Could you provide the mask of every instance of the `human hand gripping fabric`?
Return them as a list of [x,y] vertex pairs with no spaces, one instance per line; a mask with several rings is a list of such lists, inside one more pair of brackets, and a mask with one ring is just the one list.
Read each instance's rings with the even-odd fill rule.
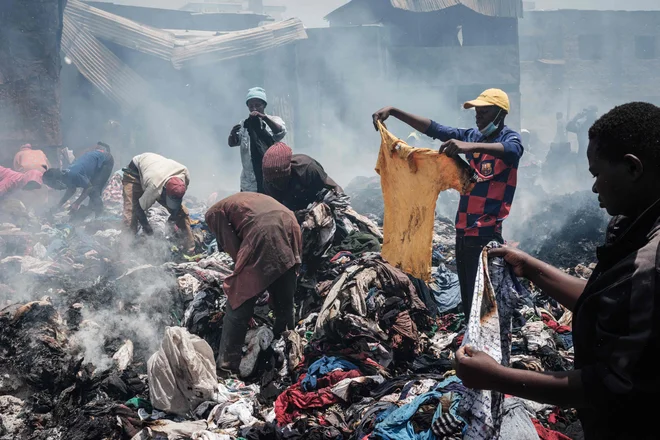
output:
[[393,107],[385,107],[373,113],[372,118],[373,124],[376,131],[380,131],[379,130],[378,122],[382,123],[384,127],[385,126],[384,121],[388,119],[390,115],[392,108]]
[[497,380],[498,374],[503,367],[489,355],[470,346],[467,345],[460,348],[456,353],[456,373],[466,387],[478,390],[492,390]]
[[526,269],[527,269],[530,256],[526,253],[516,248],[508,246],[502,246],[500,247],[491,249],[488,253],[488,257],[501,257],[512,267],[514,272],[517,277],[525,277]]
[[439,149],[439,153],[441,154],[443,153],[450,157],[455,157],[459,154],[465,154],[471,152],[470,143],[454,139],[450,139],[442,144]]

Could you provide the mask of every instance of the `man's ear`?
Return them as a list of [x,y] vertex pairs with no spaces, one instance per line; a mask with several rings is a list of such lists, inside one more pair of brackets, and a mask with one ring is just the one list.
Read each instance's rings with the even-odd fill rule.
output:
[[624,162],[626,167],[628,171],[631,175],[634,180],[640,179],[644,172],[644,166],[641,160],[636,156],[632,154],[626,154],[624,157]]

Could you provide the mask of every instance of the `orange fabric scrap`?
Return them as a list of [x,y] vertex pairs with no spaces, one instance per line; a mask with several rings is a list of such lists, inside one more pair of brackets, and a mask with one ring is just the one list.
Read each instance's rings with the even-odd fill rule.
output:
[[413,148],[391,134],[384,126],[380,123],[381,145],[376,170],[380,176],[384,202],[384,242],[382,248],[382,257],[391,264],[416,277],[425,281],[430,281],[432,254],[432,244],[436,202],[440,192],[452,188],[464,195],[474,187],[473,174],[468,164],[459,159],[451,158],[434,150],[423,148]]

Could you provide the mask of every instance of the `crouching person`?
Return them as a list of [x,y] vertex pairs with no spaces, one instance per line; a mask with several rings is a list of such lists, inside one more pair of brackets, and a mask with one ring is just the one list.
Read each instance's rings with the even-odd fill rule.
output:
[[291,148],[283,142],[277,142],[264,155],[262,166],[264,187],[264,193],[274,198],[285,206],[293,211],[301,210],[317,200],[317,195],[324,189],[334,190],[338,193],[343,193],[342,189],[325,171],[321,164],[314,159],[304,154],[293,154]]
[[193,252],[195,246],[189,213],[182,201],[190,181],[188,169],[183,165],[175,161],[154,153],[144,153],[134,157],[127,167],[123,169],[124,175],[122,180],[123,188],[123,220],[125,229],[134,235],[138,232],[138,222],[148,236],[154,232],[148,221],[146,211],[157,202],[164,206],[170,214],[170,222],[174,222],[182,235],[183,247],[186,252]]
[[71,205],[70,210],[72,214],[79,210],[82,202],[89,198],[88,207],[98,216],[102,213],[103,209],[102,193],[111,175],[114,164],[114,158],[109,152],[101,150],[95,150],[86,153],[79,158],[69,167],[65,169],[51,168],[43,173],[43,183],[57,190],[67,190],[57,205],[52,211],[58,211],[75,194],[78,188],[82,188],[82,193]]
[[212,206],[206,214],[206,221],[221,248],[231,256],[235,263],[235,270],[224,282],[223,288],[228,298],[217,362],[217,367],[222,370],[238,371],[240,365],[242,348],[257,299],[264,292],[268,290],[275,316],[274,334],[276,338],[285,330],[294,328],[294,295],[297,283],[297,271],[301,263],[302,239],[300,228],[293,213],[271,197],[257,193],[243,192],[224,199]]

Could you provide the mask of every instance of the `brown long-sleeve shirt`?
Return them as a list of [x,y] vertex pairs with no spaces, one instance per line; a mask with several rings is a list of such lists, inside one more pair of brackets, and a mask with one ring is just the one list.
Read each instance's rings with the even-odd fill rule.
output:
[[246,301],[264,292],[272,283],[289,270],[301,264],[302,246],[301,230],[293,213],[271,197],[259,193],[242,192],[222,200],[211,207],[206,214],[206,221],[210,229],[216,237],[221,248],[231,256],[235,263],[234,273],[226,278],[223,287],[231,307],[235,309]]

